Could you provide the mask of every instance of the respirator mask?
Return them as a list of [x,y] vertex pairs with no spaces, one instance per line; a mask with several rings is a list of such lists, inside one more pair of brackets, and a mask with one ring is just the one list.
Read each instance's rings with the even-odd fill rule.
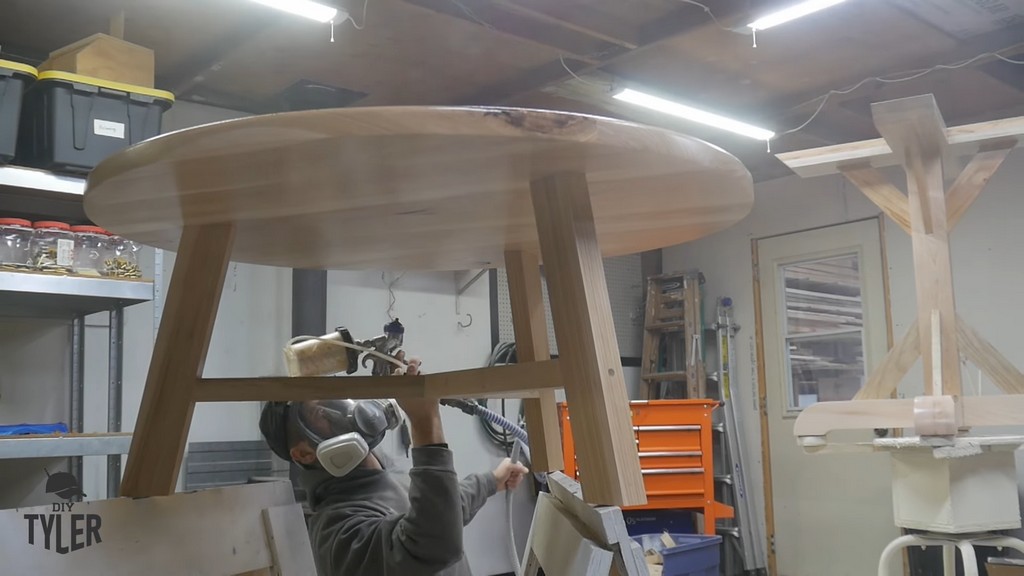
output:
[[294,418],[298,429],[315,448],[317,458],[323,468],[332,475],[338,477],[346,475],[363,461],[374,447],[380,444],[388,430],[396,429],[402,423],[402,416],[396,400],[335,400],[294,402],[289,405],[289,418]]

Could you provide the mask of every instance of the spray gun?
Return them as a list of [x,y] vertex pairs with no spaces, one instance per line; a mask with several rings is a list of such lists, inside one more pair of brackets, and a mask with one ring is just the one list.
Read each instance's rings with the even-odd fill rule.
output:
[[356,345],[371,349],[377,354],[366,353],[362,358],[361,365],[365,368],[368,362],[373,363],[372,376],[384,376],[391,375],[395,368],[403,364],[395,358],[404,342],[404,335],[405,329],[397,317],[383,327],[384,333],[372,339],[357,342]]
[[[373,364],[372,372],[373,376],[389,376],[398,368],[405,369],[407,365],[397,358],[404,340],[405,328],[397,318],[384,326],[384,333],[372,339],[355,341],[347,329],[340,327],[331,333],[320,337],[304,336],[293,338],[284,349],[285,358],[289,376],[322,376],[341,373],[354,374],[361,364],[365,369],[368,362]],[[468,415],[480,417],[506,430],[520,442],[514,448],[528,447],[528,437],[525,430],[502,416],[471,400],[455,399],[441,399],[440,404],[461,410]]]
[[[372,374],[376,376],[389,376],[398,368],[404,369],[406,365],[397,357],[403,344],[405,328],[397,318],[384,326],[383,334],[371,339],[355,341],[347,329],[340,327],[331,333],[320,337],[302,336],[292,339],[284,349],[285,358],[289,376],[322,376],[341,373],[354,374],[361,364],[365,369],[368,362],[373,363]],[[507,430],[524,446],[528,446],[528,438],[525,430],[500,415],[473,401],[458,399],[441,399],[440,404],[461,410],[468,415],[480,417]]]
[[[383,334],[370,339],[355,341],[345,327],[338,327],[334,332],[321,336],[300,336],[292,339],[284,349],[286,364],[289,376],[320,376],[343,373],[352,374],[356,372],[361,364],[365,368],[368,363],[373,363],[372,374],[376,376],[388,376],[397,368],[405,369],[406,364],[396,358],[403,344],[405,328],[397,318],[383,327]],[[362,362],[358,360],[362,354]]]

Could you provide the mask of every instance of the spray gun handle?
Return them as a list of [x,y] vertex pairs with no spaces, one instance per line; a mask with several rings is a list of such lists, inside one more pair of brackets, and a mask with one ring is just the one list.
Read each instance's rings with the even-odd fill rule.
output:
[[457,399],[441,399],[439,402],[441,405],[459,409],[468,415],[473,416],[477,414],[476,408],[476,404],[465,400]]

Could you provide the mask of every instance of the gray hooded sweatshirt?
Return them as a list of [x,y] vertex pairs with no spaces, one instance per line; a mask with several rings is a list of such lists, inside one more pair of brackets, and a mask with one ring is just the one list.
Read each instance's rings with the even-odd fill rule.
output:
[[446,448],[432,446],[412,448],[412,464],[407,488],[389,471],[358,468],[341,478],[335,478],[322,471],[305,471],[303,479],[314,512],[308,528],[320,576],[472,576],[463,551],[463,527],[470,522],[489,497],[496,493],[496,479],[489,473],[471,475],[459,482],[454,469],[452,452]]

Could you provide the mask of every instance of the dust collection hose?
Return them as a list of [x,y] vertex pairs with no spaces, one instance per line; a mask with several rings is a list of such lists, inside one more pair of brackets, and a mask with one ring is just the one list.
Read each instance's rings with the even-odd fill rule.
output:
[[528,436],[526,431],[501,415],[475,402],[458,399],[443,399],[439,402],[443,405],[459,409],[468,415],[480,417],[506,430],[524,445],[528,445]]
[[[459,409],[468,415],[480,417],[504,429],[514,436],[514,440],[511,456],[512,461],[517,461],[521,450],[525,452],[524,456],[529,460],[528,448],[529,444],[527,432],[501,415],[475,402],[458,399],[443,399],[439,402],[443,405]],[[512,511],[513,490],[506,490],[505,496],[509,535],[509,555],[512,560],[515,574],[519,574],[521,570],[521,565],[515,540]]]

